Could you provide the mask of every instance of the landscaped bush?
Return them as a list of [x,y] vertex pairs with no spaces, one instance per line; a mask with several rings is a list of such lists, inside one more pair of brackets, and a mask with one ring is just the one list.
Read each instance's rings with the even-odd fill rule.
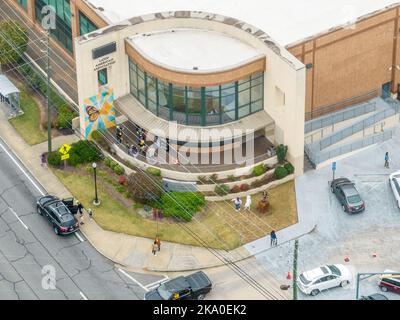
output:
[[295,170],[294,166],[290,163],[286,163],[284,166],[288,173],[289,174],[293,174]]
[[218,175],[216,174],[212,174],[209,178],[209,180],[210,182],[215,183],[218,179]]
[[128,190],[132,198],[138,202],[145,204],[156,201],[160,198],[163,190],[162,185],[162,181],[160,177],[153,176],[140,170],[136,172],[129,175],[128,180]]
[[101,160],[101,154],[91,142],[86,140],[82,140],[72,144],[71,149],[69,153],[70,157],[67,161],[69,165],[74,166],[81,164],[89,163],[99,161]]
[[243,191],[248,191],[250,189],[250,185],[246,183],[240,185],[240,190]]
[[99,130],[94,130],[91,135],[91,139],[93,139],[98,145],[107,150],[109,150],[109,144],[104,135],[104,132]]
[[154,176],[161,176],[161,170],[157,168],[152,167],[148,167],[146,170],[146,172]]
[[253,189],[263,186],[264,184],[262,179],[258,179],[254,181],[251,184],[251,188]]
[[241,192],[240,186],[238,185],[236,185],[232,187],[230,191],[230,193],[236,193]]
[[57,123],[56,125],[58,129],[68,128],[72,128],[72,121],[75,117],[74,113],[72,111],[68,110],[61,110],[63,111],[59,111],[57,118]]
[[114,172],[118,175],[121,175],[125,173],[125,169],[121,166],[118,163],[117,165],[113,167]]
[[260,164],[260,165],[255,166],[252,171],[252,174],[255,176],[260,176],[266,172],[266,168],[265,168],[264,164]]
[[126,185],[127,181],[125,176],[123,175],[121,175],[120,177],[119,175],[118,182],[120,185]]
[[165,217],[173,217],[182,219],[186,221],[191,221],[192,217],[205,205],[205,200],[204,195],[199,193],[189,192],[171,192],[165,193],[161,196],[161,206]]
[[124,193],[125,192],[125,188],[123,185],[119,185],[114,188],[120,193]]
[[208,180],[205,176],[199,176],[198,179],[199,184],[206,184]]
[[112,162],[114,162],[114,160],[112,158],[108,157],[106,157],[104,161],[104,163],[107,167],[111,167]]
[[220,196],[223,196],[228,194],[230,190],[229,186],[228,186],[224,184],[220,184],[222,185],[217,185],[214,190],[215,193]]
[[61,165],[61,156],[59,152],[57,151],[56,151],[49,153],[47,156],[47,160],[48,164],[52,166],[57,167]]
[[230,175],[226,178],[230,181],[235,181],[236,179],[237,178],[233,175]]
[[281,166],[280,166],[276,168],[274,173],[275,177],[279,180],[285,178],[288,174],[288,172],[285,167]]
[[277,146],[276,150],[278,161],[281,164],[285,162],[287,153],[288,147],[282,144],[281,144]]

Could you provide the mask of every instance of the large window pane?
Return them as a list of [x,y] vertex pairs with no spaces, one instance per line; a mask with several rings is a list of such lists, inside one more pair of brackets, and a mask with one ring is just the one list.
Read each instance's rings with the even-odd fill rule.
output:
[[191,125],[197,125],[201,124],[201,88],[194,88],[188,87],[187,91],[188,105],[187,109],[188,115],[188,124]]
[[[250,78],[246,79],[241,81],[239,81],[239,85],[238,89],[239,93],[239,108],[243,106],[246,106],[250,104],[250,98],[251,100],[250,93]],[[241,117],[240,114],[239,112],[239,117]]]
[[169,87],[168,83],[158,80],[158,100],[159,106],[158,110],[159,112],[159,116],[164,119],[168,120],[170,119],[169,114],[168,102],[169,92]]
[[138,98],[141,103],[145,106],[146,105],[145,96],[145,82],[144,78],[145,76],[143,71],[139,68],[138,69],[137,73],[138,75],[138,94],[139,94]]
[[230,122],[235,120],[235,107],[236,99],[235,88],[235,84],[230,84],[226,85],[222,85],[221,88],[221,103],[222,121],[223,123]]
[[130,62],[130,86],[131,94],[138,98],[138,91],[137,74],[137,66],[131,60]]
[[263,94],[264,90],[263,81],[263,74],[259,74],[257,75],[252,77],[251,84],[251,102],[252,100],[251,109],[251,113],[253,113],[259,111],[263,109]]
[[206,88],[206,92],[205,96],[206,102],[205,104],[206,108],[206,124],[209,125],[215,125],[220,123],[220,87],[218,86],[214,86],[216,87],[212,87]]
[[156,78],[152,76],[148,75],[147,76],[147,94],[148,104],[148,108],[151,112],[156,113],[157,111],[157,87]]
[[93,31],[97,30],[97,26],[93,23],[81,12],[79,12],[79,17],[80,31],[80,35],[84,35]]
[[28,8],[28,0],[18,0],[16,1],[20,4],[19,5],[23,7],[26,12]]

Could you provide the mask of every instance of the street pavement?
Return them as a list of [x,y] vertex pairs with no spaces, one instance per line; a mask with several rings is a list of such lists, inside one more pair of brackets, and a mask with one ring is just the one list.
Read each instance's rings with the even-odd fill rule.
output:
[[[355,280],[357,273],[366,272],[383,272],[387,269],[400,272],[400,256],[398,252],[400,241],[400,211],[397,207],[394,197],[388,182],[389,174],[400,169],[400,135],[398,130],[392,140],[374,146],[343,160],[337,162],[336,177],[346,177],[354,181],[359,192],[366,203],[366,211],[356,215],[350,215],[343,212],[335,196],[330,192],[328,182],[332,177],[332,171],[330,166],[314,171],[310,171],[296,179],[296,188],[297,198],[304,201],[298,201],[299,215],[309,215],[311,220],[315,221],[316,227],[312,233],[299,238],[299,247],[298,268],[299,272],[306,271],[327,264],[334,264],[341,263],[349,267]],[[292,271],[293,261],[294,241],[290,241],[277,247],[256,256],[258,261],[281,282],[291,284],[291,280],[286,279],[287,273]],[[337,288],[322,292],[318,296],[314,297],[299,294],[299,299],[311,299],[354,300],[356,296],[356,280],[352,282],[347,288]],[[360,296],[380,292],[378,285],[378,276],[360,282]],[[390,169],[384,168],[384,155],[387,150],[390,156]],[[400,295],[384,293],[390,299],[400,299]],[[344,261],[346,257],[350,259],[349,263]]]
[[[163,278],[159,276],[126,272],[120,269],[97,252],[86,240],[82,234],[66,236],[59,236],[55,235],[49,223],[41,216],[36,213],[35,199],[40,196],[40,187],[33,177],[24,174],[21,170],[25,170],[22,164],[11,160],[10,155],[15,159],[11,152],[0,139],[0,299],[132,299],[142,299],[147,286]],[[49,271],[55,270],[55,290],[51,289],[52,282]]]

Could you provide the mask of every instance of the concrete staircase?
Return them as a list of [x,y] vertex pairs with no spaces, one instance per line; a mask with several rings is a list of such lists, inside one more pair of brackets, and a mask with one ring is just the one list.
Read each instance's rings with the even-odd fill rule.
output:
[[370,101],[318,118],[306,122],[305,127],[305,148],[306,158],[314,168],[321,166],[339,157],[343,157],[357,151],[374,144],[385,141],[392,138],[393,129],[399,124],[400,101],[389,99],[376,98]]

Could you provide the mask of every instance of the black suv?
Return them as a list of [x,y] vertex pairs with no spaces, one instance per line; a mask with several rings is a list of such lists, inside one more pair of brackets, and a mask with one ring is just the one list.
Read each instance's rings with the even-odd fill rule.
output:
[[355,189],[355,184],[346,178],[339,178],[332,181],[330,186],[331,190],[336,196],[342,206],[343,211],[349,213],[356,213],[361,212],[365,210],[365,203],[361,198],[356,188]]
[[76,214],[76,206],[73,205],[73,199],[69,199],[61,200],[55,196],[47,195],[42,197],[37,200],[37,210],[38,214],[46,216],[46,217],[53,227],[54,232],[58,235],[63,235],[70,234],[76,232],[79,228],[79,223],[73,214]]
[[203,300],[206,294],[210,292],[212,287],[212,283],[205,273],[201,271],[199,271],[191,275],[184,277],[182,276],[163,283],[157,288],[153,290],[146,293],[144,299],[147,300]]

